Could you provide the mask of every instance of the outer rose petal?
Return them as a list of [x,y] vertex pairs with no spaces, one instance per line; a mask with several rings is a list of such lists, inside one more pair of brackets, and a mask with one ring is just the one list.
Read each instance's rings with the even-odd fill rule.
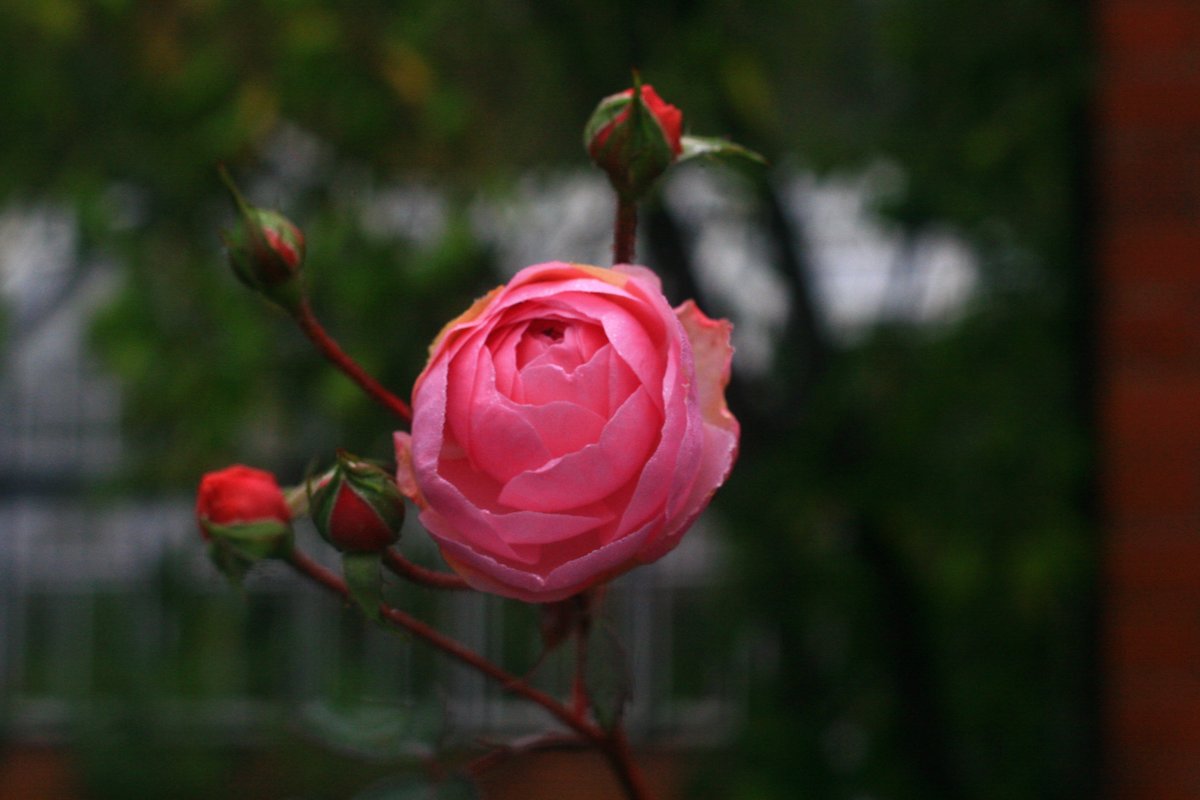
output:
[[396,480],[399,490],[419,508],[425,508],[426,504],[417,485],[413,469],[411,446],[411,434],[401,431],[396,431],[393,436],[397,467]]
[[653,544],[639,553],[639,559],[646,563],[656,560],[675,547],[686,531],[708,504],[716,490],[728,477],[737,455],[740,425],[729,411],[724,398],[724,391],[729,381],[733,349],[731,343],[732,324],[725,320],[713,320],[702,313],[692,300],[687,300],[675,310],[688,335],[695,361],[696,382],[704,424],[704,439],[700,471],[675,525]]
[[727,320],[713,320],[700,311],[693,300],[687,300],[676,309],[676,314],[685,329],[692,348],[701,407],[705,422],[732,432],[736,443],[740,430],[739,424],[728,409],[724,394],[730,380],[733,349],[731,344],[732,324]]
[[[429,363],[413,387],[413,434],[396,434],[397,483],[422,510],[421,519],[450,565],[477,588],[535,603],[559,600],[672,550],[729,473],[736,453],[739,428],[724,402],[732,351],[729,322],[709,320],[690,301],[672,311],[653,272],[631,264],[609,269],[555,262],[528,267],[444,328],[431,347]],[[537,320],[552,320],[551,334],[552,340],[523,339]],[[533,430],[547,449],[544,464],[536,447],[512,448]],[[604,421],[602,427],[576,425],[582,413]],[[587,348],[581,350],[580,327],[587,326]]]

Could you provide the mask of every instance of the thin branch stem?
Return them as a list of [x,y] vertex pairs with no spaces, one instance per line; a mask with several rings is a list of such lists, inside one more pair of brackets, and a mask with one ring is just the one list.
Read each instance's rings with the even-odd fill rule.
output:
[[309,301],[306,297],[294,313],[294,318],[305,335],[331,363],[357,384],[373,399],[386,409],[402,419],[411,422],[412,414],[410,406],[384,387],[349,356],[341,348],[324,329],[313,314]]
[[625,198],[618,192],[615,217],[613,247],[613,264],[627,264],[634,263],[636,251],[637,205],[635,200]]
[[[623,729],[619,726],[607,731],[573,711],[555,698],[529,685],[519,677],[508,672],[469,648],[403,611],[381,604],[380,612],[388,622],[409,632],[455,659],[497,682],[503,690],[521,697],[543,708],[555,718],[590,742],[605,756],[629,800],[649,800],[650,796],[631,752]],[[300,550],[295,548],[287,560],[301,574],[348,601],[350,594],[345,582],[336,574],[322,566]]]
[[[553,697],[526,684],[520,677],[509,673],[457,641],[404,612],[386,606],[381,606],[382,615],[390,622],[425,640],[433,646],[486,676],[498,682],[504,690],[521,696],[541,706],[570,728],[597,744],[605,740],[606,735],[598,726],[578,717]],[[290,562],[299,572],[346,599],[351,596],[343,580],[299,550],[294,550]]]
[[617,725],[610,733],[602,750],[630,800],[649,800],[651,796],[646,786],[644,777],[633,756],[623,726]]
[[471,588],[466,581],[457,574],[428,569],[414,563],[392,550],[384,550],[383,555],[383,564],[395,574],[412,582],[433,588],[449,590],[462,590]]

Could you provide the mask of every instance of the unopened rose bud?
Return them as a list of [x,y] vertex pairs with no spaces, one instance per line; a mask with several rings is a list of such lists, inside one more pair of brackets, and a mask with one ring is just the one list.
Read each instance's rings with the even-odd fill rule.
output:
[[291,552],[292,542],[291,512],[274,476],[268,472],[241,465],[236,465],[204,475],[198,490],[196,514],[202,537],[209,542],[210,555],[219,568],[234,580],[240,579],[253,563],[264,558],[284,557]]
[[632,88],[606,98],[600,102],[585,128],[585,145],[593,161],[605,171],[618,194],[628,199],[636,199],[682,154],[682,111],[665,102],[650,85],[639,84]]
[[272,288],[293,279],[302,262],[305,247],[303,233],[284,216],[274,211],[251,208],[235,228],[225,233],[224,238],[230,262],[237,276],[246,284],[257,289]]
[[331,474],[316,487],[312,494],[311,507],[312,517],[319,532],[332,546],[345,553],[362,553],[379,552],[397,541],[405,515],[404,499],[390,474],[377,466],[339,450],[337,463]]
[[233,228],[222,232],[222,240],[225,245],[229,262],[235,274],[242,283],[289,310],[295,310],[301,298],[300,270],[305,254],[305,241],[303,233],[294,223],[278,212],[249,205],[223,169],[221,175],[232,195],[238,210],[239,219]]

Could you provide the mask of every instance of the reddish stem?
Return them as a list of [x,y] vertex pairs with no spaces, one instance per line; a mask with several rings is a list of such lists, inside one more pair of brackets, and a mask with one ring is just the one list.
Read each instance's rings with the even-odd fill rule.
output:
[[647,788],[642,773],[633,757],[624,729],[620,724],[611,730],[602,750],[630,800],[649,800],[652,796]]
[[311,307],[307,299],[302,300],[294,315],[295,320],[307,337],[329,361],[363,389],[369,396],[395,415],[407,421],[412,421],[412,412],[407,403],[397,397],[384,387],[343,351],[322,327],[311,310]]
[[613,248],[613,265],[634,263],[636,246],[637,212],[636,201],[625,198],[618,193],[615,218]]
[[397,575],[413,582],[433,588],[451,590],[461,590],[471,588],[464,579],[455,574],[428,569],[420,566],[408,560],[401,555],[391,550],[384,550],[383,555],[383,562],[385,566]]
[[[552,697],[528,685],[520,678],[504,670],[463,645],[404,612],[385,606],[380,606],[383,616],[394,624],[425,640],[440,650],[500,683],[504,690],[520,695],[541,706],[581,735],[597,743],[605,739],[605,733],[598,727],[577,716]],[[342,579],[298,550],[293,550],[290,563],[299,571],[347,600],[351,597]]]
[[[593,744],[607,759],[629,800],[649,800],[650,796],[629,747],[623,730],[619,725],[611,731],[606,731],[570,709],[553,697],[527,684],[520,678],[506,671],[460,643],[402,611],[381,604],[380,610],[385,619],[417,636],[443,652],[499,683],[502,689],[522,697],[540,706],[565,725]],[[300,550],[294,549],[288,561],[300,573],[348,601],[351,597],[347,586],[339,576],[320,565]]]

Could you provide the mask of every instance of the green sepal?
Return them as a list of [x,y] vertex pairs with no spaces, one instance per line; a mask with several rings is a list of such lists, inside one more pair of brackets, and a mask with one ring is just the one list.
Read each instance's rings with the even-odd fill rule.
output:
[[603,619],[593,619],[588,632],[587,655],[587,690],[592,712],[596,720],[604,730],[610,731],[619,726],[632,693],[632,679],[629,672],[625,650],[618,637],[609,624]]
[[205,530],[209,537],[209,555],[215,566],[235,584],[239,585],[247,572],[258,561],[271,558],[287,559],[291,554],[294,541],[292,525],[276,520],[266,520],[258,522],[220,525],[209,522],[204,523]]
[[[337,450],[335,466],[320,479],[315,487],[310,480],[307,488],[309,513],[319,534],[330,544],[340,551],[349,552],[360,551],[367,552],[376,551],[391,545],[398,539],[405,516],[404,498],[390,472],[375,462],[360,458],[343,450]],[[381,530],[387,530],[389,534],[369,543],[357,543],[343,540],[335,533],[333,515],[343,488],[354,493],[376,516]]]
[[381,621],[382,584],[381,565],[381,555],[375,552],[366,553],[343,553],[342,560],[343,574],[351,596],[369,619],[377,622]]
[[210,560],[219,571],[236,587],[240,588],[246,575],[255,562],[244,557],[226,543],[215,540],[208,543],[208,555]]
[[592,142],[601,131],[616,119],[632,102],[632,98],[623,97],[619,95],[613,95],[601,101],[585,125],[583,141],[585,149],[591,154]]
[[767,162],[763,156],[738,144],[716,137],[709,137],[689,136],[685,135],[681,139],[682,151],[678,160],[683,161],[696,158],[710,158],[735,163],[749,163],[759,166],[766,166]]

